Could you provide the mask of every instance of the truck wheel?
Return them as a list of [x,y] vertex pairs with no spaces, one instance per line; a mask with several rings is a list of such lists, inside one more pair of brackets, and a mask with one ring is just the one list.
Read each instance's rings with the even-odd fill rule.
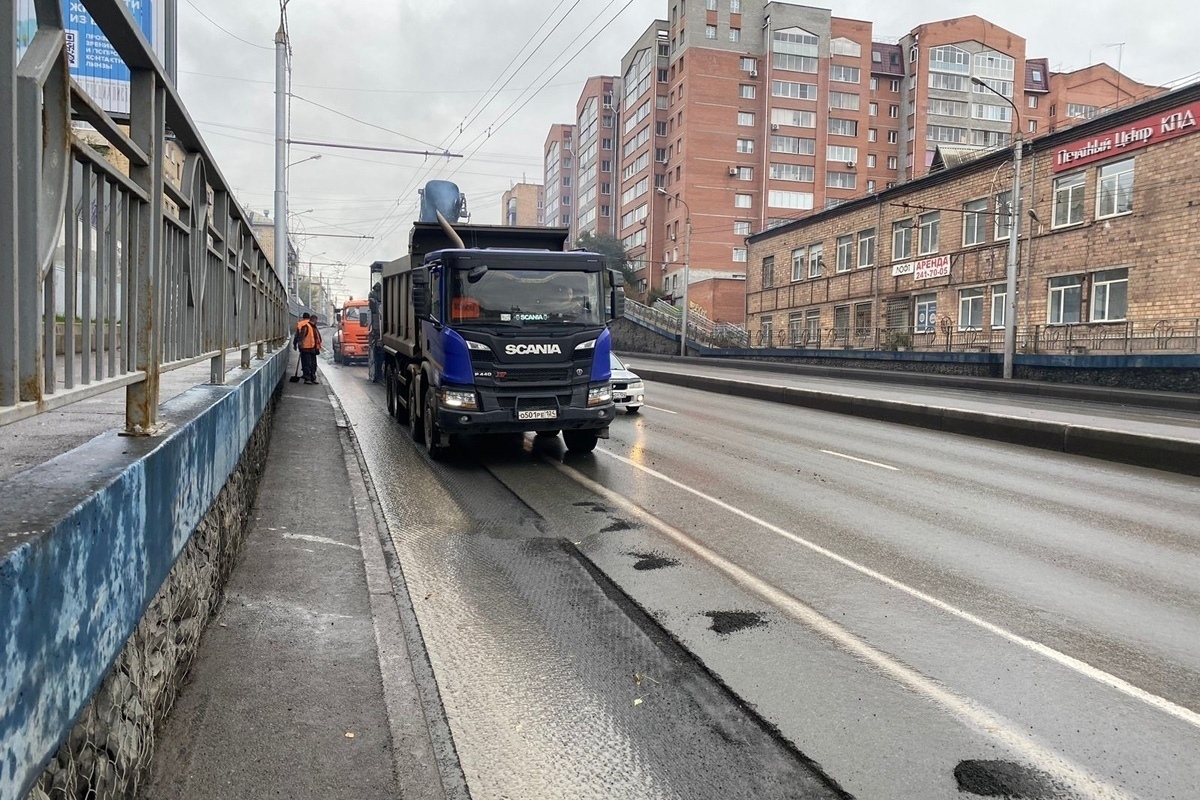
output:
[[445,457],[448,448],[439,444],[440,433],[436,425],[436,417],[434,405],[434,387],[427,387],[425,395],[425,404],[423,410],[423,430],[426,449],[431,459],[440,460]]
[[341,363],[339,352],[336,346],[335,347],[332,354],[332,359],[336,365]]
[[573,452],[582,453],[592,452],[595,448],[599,437],[597,432],[593,430],[567,430],[563,432],[563,438],[568,450]]
[[424,431],[418,411],[419,410],[417,389],[419,382],[416,376],[411,376],[408,385],[408,418],[410,433],[413,441],[419,444],[424,443]]

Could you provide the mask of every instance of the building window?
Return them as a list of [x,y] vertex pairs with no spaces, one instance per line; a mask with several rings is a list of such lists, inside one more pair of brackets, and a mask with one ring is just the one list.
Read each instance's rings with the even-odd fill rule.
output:
[[606,205],[602,205],[600,208],[600,217],[610,217],[610,206]]
[[771,121],[773,125],[780,125],[796,127],[815,128],[816,124],[816,116],[815,112],[809,111],[803,111],[792,109],[771,109]]
[[894,119],[899,117],[899,106],[893,104],[889,106],[889,118],[894,118]]
[[912,220],[901,220],[893,224],[893,234],[892,261],[900,261],[910,258],[912,247]]
[[836,243],[836,271],[840,273],[851,270],[853,266],[854,256],[854,235],[845,235],[837,238]]
[[945,45],[930,48],[928,58],[930,70],[941,72],[948,72],[966,75],[970,73],[971,58],[969,53],[951,45]]
[[803,155],[815,155],[815,139],[772,134],[770,138],[770,151],[774,153],[785,153]]
[[740,71],[753,72],[757,71],[757,60],[754,58],[744,56],[740,58]]
[[1123,268],[1097,272],[1092,275],[1091,321],[1096,322],[1122,321],[1126,319],[1128,298],[1128,270]]
[[802,247],[791,250],[791,279],[793,282],[803,280],[806,261],[806,249]]
[[901,79],[892,79],[890,84],[890,88],[891,92],[896,93],[900,92],[901,88]]
[[839,119],[830,117],[828,121],[828,134],[855,137],[858,135],[858,122],[854,120]]
[[[763,288],[770,288],[774,286],[774,255],[762,258],[762,284]],[[738,260],[735,255],[735,261]]]
[[751,234],[751,223],[748,221],[735,221],[733,224],[733,231],[735,235],[748,236]]
[[740,28],[729,28],[729,40],[732,42],[736,42],[740,41]]
[[1038,128],[1038,120],[1028,120],[1028,133],[1036,133]]
[[1052,277],[1049,282],[1048,323],[1054,325],[1079,323],[1081,319],[1082,291],[1083,276],[1079,275]]
[[773,320],[768,317],[762,319],[761,324],[761,335],[762,345],[770,347],[773,343]]
[[915,321],[914,331],[918,333],[936,332],[937,316],[937,293],[927,293],[927,294],[917,295],[914,299]]
[[752,196],[748,194],[735,194],[735,207],[740,208],[752,208]]
[[607,195],[611,194],[611,183],[605,182],[600,184],[600,195]]
[[717,27],[714,25],[705,25],[705,39],[715,40],[717,37]]
[[862,268],[872,266],[875,260],[875,244],[876,232],[875,228],[869,228],[858,233],[858,267]]
[[1054,180],[1053,227],[1060,227],[1082,223],[1084,219],[1084,205],[1085,173],[1081,172]]
[[857,67],[853,67],[837,65],[832,65],[830,69],[830,81],[858,84],[860,81],[860,69]]
[[735,262],[747,262],[747,249],[743,247],[742,248],[734,247],[732,253],[732,260]]
[[1097,203],[1097,217],[1102,218],[1131,213],[1134,172],[1134,158],[1125,160],[1100,167]]
[[769,166],[769,177],[774,180],[780,180],[812,183],[815,179],[815,167],[807,165],[791,164],[786,164],[771,162]]
[[938,239],[940,219],[940,212],[929,212],[918,217],[919,233],[918,255],[926,255],[936,253],[938,249]]
[[872,304],[868,302],[856,304],[854,310],[854,335],[859,339],[871,336],[872,332]]
[[820,322],[820,309],[810,309],[806,312],[805,319],[805,325],[806,329],[805,344],[810,344],[819,346],[821,341]]
[[887,142],[890,144],[898,144],[898,131],[894,130],[888,130],[887,133]]
[[771,92],[773,97],[804,100],[816,100],[818,96],[818,90],[816,85],[807,83],[790,81],[782,81],[776,80],[771,83]]
[[755,124],[755,114],[751,112],[738,112],[737,117],[737,122],[738,126],[753,127]]
[[737,167],[737,174],[736,176],[738,180],[747,181],[753,180],[753,169],[750,167]]
[[876,180],[867,180],[867,192],[874,192],[876,189]]
[[754,152],[754,141],[749,139],[742,139],[738,138],[736,144],[736,149],[738,153],[749,154]]
[[1099,108],[1096,106],[1073,103],[1067,103],[1066,114],[1068,118],[1081,119],[1093,119],[1099,112]]
[[858,152],[857,147],[838,145],[828,145],[826,161],[842,162],[851,164],[857,161],[858,157]]
[[960,304],[958,330],[978,330],[982,328],[984,293],[983,288],[960,289],[959,296]]
[[987,216],[988,202],[986,198],[965,203],[963,207],[964,213],[963,246],[966,247],[980,244],[986,242]]
[[872,143],[877,142],[878,131],[874,128],[868,128],[868,142]]
[[[1030,94],[1027,98],[1028,107],[1032,109],[1038,108],[1038,96]],[[1035,78],[1035,80],[1041,80],[1036,78]]]
[[826,175],[827,180],[826,183],[827,188],[855,189],[857,175],[854,173],[834,171],[829,171]]
[[717,0],[706,0],[706,10],[711,11],[717,11],[718,5]]
[[607,150],[612,150],[612,138],[603,138],[601,141],[601,148]]
[[877,165],[877,158],[876,154],[868,154],[867,165],[869,169],[874,169]]
[[887,156],[887,170],[894,170],[898,169],[898,158],[895,156]]
[[823,244],[813,244],[808,249],[808,277],[813,278],[820,277],[824,266],[823,255]]
[[849,338],[850,328],[850,305],[842,305],[834,307],[834,324],[833,329],[834,337],[846,340]]
[[800,210],[812,210],[814,201],[813,193],[771,190],[768,193],[768,207]]
[[794,312],[789,314],[788,322],[790,327],[788,331],[790,343],[792,347],[797,347],[801,346],[803,342],[804,316],[803,312]]
[[995,240],[1000,241],[1009,239],[1012,222],[1012,190],[997,194],[995,200],[996,217],[995,230]]
[[743,99],[754,99],[756,96],[756,86],[748,84],[741,84],[739,87],[739,97]]
[[841,92],[830,92],[829,99],[829,107],[839,109],[857,111],[860,109],[860,97],[857,93]]
[[991,287],[991,324],[993,328],[1003,328],[1005,325],[1005,319],[1007,307],[1007,293],[1005,284],[996,284]]

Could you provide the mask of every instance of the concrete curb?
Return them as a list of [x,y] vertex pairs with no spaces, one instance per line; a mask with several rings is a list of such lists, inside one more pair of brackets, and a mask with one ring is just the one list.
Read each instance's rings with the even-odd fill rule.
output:
[[1016,444],[1157,469],[1187,475],[1200,476],[1200,442],[1124,432],[1029,418],[934,406],[707,376],[681,374],[646,368],[643,361],[636,369],[643,378],[699,390],[773,402]]
[[1200,395],[1180,393],[1144,391],[1111,387],[1071,385],[1028,380],[1013,380],[867,368],[839,367],[751,360],[716,356],[702,357],[665,357],[652,354],[630,354],[631,359],[642,364],[653,362],[699,366],[723,369],[744,369],[793,375],[802,375],[910,386],[982,391],[1056,399],[1065,399],[1163,409],[1200,412]]

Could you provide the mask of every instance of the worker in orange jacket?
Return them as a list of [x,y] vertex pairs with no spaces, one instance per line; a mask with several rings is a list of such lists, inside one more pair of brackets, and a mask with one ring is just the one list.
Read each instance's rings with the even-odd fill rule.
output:
[[306,312],[298,324],[292,347],[300,351],[301,367],[305,384],[316,384],[317,356],[321,350],[322,341],[316,318]]

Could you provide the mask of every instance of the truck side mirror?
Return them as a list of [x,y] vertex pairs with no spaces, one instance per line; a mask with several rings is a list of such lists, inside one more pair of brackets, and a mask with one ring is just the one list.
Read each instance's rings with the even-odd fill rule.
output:
[[619,270],[610,270],[611,292],[610,309],[614,320],[624,316],[625,306],[625,295],[624,288],[625,282],[623,272]]
[[414,269],[412,273],[412,302],[415,315],[418,319],[427,319],[430,314],[429,279],[429,275],[427,269]]

